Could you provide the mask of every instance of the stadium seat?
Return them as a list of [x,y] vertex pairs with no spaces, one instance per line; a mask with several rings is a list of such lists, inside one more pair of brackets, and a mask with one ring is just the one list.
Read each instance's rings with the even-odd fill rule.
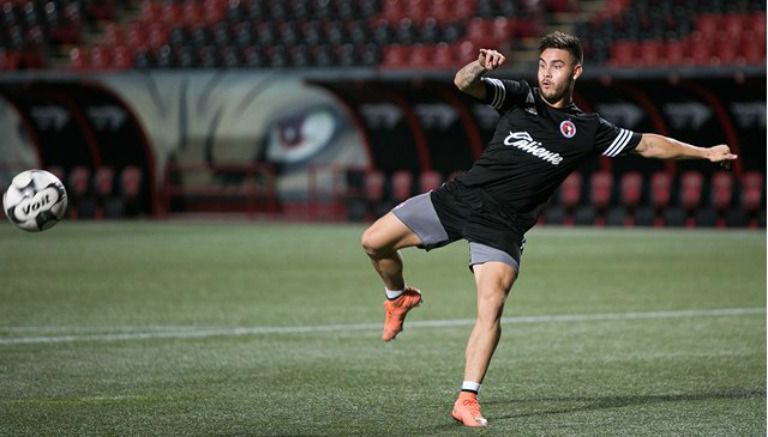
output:
[[669,204],[671,200],[672,184],[672,178],[670,174],[666,172],[656,172],[651,177],[651,203],[654,208],[661,209],[666,208]]
[[446,43],[442,42],[434,46],[434,51],[433,64],[435,68],[446,69],[454,68],[457,63],[454,52],[453,47]]
[[570,225],[574,224],[574,214],[575,210],[579,205],[581,201],[582,178],[581,174],[577,172],[573,172],[566,178],[561,186],[558,190],[558,202],[552,205],[548,208],[546,222],[553,224],[559,224]]
[[669,207],[671,199],[672,187],[672,178],[670,174],[666,172],[657,172],[651,176],[650,199],[651,207],[654,213],[654,226],[663,226],[665,223],[665,219],[661,213]]
[[392,175],[391,184],[391,191],[392,199],[396,204],[406,200],[412,195],[413,176],[411,172],[407,170],[399,170]]
[[634,172],[628,172],[622,175],[621,180],[621,203],[628,208],[633,208],[638,206],[642,197],[643,187],[643,177],[641,173],[632,171]]
[[409,57],[409,50],[406,46],[396,45],[389,45],[384,50],[382,65],[382,68],[389,68],[396,69],[408,67]]
[[95,217],[99,219],[104,217],[105,213],[105,207],[107,203],[113,196],[114,170],[110,167],[103,166],[97,169],[93,179],[93,191],[96,197],[97,207],[95,213]]
[[704,179],[700,173],[695,171],[687,171],[681,175],[680,182],[680,206],[686,213],[687,218],[684,224],[688,227],[693,227],[697,224],[693,216],[702,203],[702,198]]
[[435,171],[425,171],[420,174],[419,181],[419,192],[424,193],[432,191],[438,188],[442,183],[442,176],[439,172]]
[[67,179],[67,191],[71,204],[69,210],[71,219],[94,217],[95,212],[95,203],[91,193],[89,184],[91,175],[90,169],[84,166],[77,166],[72,168]]
[[384,196],[385,178],[382,172],[376,171],[370,171],[366,173],[364,185],[365,195],[368,201],[372,203],[377,203],[382,201]]
[[493,20],[488,20],[480,18],[473,18],[467,23],[466,38],[479,47],[487,47],[491,48],[496,46],[493,31]]
[[582,178],[580,173],[574,172],[567,177],[561,186],[560,200],[560,204],[567,208],[574,208],[581,202],[581,184]]
[[143,174],[141,168],[134,166],[127,166],[121,171],[120,178],[120,195],[125,206],[125,211],[126,215],[134,215],[140,211],[140,204],[139,204],[143,179]]
[[664,45],[664,53],[665,55],[660,62],[665,65],[678,66],[686,64],[690,62],[690,59],[688,55],[688,45],[687,41],[670,41]]
[[598,209],[603,209],[610,205],[613,182],[613,177],[610,172],[601,171],[592,174],[590,178],[590,201],[593,206]]
[[663,62],[663,51],[664,43],[656,41],[644,41],[639,44],[639,56],[640,64],[647,66],[656,66]]
[[639,48],[638,44],[632,41],[616,41],[611,47],[611,66],[624,67],[637,65],[639,62]]
[[681,186],[680,197],[680,205],[689,211],[694,210],[701,204],[704,179],[700,173],[695,171],[687,171],[681,175],[680,182]]
[[756,171],[752,171],[744,174],[741,180],[741,204],[743,209],[749,212],[753,213],[761,209],[763,203],[764,191],[764,178],[762,173]]
[[712,176],[711,189],[711,205],[716,210],[722,212],[730,208],[732,203],[733,183],[733,176],[731,172],[721,171],[716,173]]
[[427,69],[433,68],[432,57],[433,48],[422,44],[418,44],[411,47],[408,59],[408,68]]

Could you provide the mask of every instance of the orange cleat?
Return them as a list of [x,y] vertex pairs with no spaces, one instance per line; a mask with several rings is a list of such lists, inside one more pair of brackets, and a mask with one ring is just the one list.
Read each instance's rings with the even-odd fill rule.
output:
[[398,297],[394,299],[385,301],[384,306],[386,313],[382,336],[382,340],[386,342],[393,340],[403,329],[403,323],[408,312],[422,302],[420,291],[418,289],[407,287],[403,293]]
[[476,394],[467,392],[461,392],[454,405],[451,415],[456,421],[468,427],[487,427],[487,421],[482,415],[480,411],[480,406]]

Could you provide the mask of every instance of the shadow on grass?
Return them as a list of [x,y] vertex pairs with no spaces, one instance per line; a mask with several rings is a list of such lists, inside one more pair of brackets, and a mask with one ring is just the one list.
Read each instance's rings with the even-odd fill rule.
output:
[[576,396],[527,399],[513,399],[506,401],[486,401],[483,405],[506,405],[519,407],[530,403],[573,403],[580,404],[560,407],[546,406],[539,408],[528,406],[534,411],[529,411],[494,417],[496,421],[500,420],[536,416],[551,415],[616,408],[657,403],[699,401],[723,399],[745,399],[761,397],[765,399],[766,393],[765,388],[754,388],[752,389],[737,389],[716,391],[701,393],[667,394],[627,396],[588,396],[584,397]]

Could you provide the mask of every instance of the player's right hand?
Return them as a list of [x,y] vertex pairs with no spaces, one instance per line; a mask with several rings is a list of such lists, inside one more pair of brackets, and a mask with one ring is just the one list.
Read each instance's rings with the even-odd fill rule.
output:
[[505,56],[499,52],[495,50],[487,49],[480,49],[477,61],[485,70],[493,70],[501,66],[506,60]]

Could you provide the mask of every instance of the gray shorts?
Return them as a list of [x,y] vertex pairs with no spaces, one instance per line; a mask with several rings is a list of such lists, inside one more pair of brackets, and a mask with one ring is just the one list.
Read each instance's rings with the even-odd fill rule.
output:
[[[427,250],[443,246],[453,242],[459,238],[451,239],[442,224],[432,203],[430,193],[425,193],[413,197],[395,207],[391,212],[419,237],[422,243],[420,247]],[[520,247],[519,252],[513,255],[499,249],[483,244],[469,241],[470,257],[469,267],[491,261],[502,262],[511,266],[519,273],[520,257],[523,250],[524,242]]]

